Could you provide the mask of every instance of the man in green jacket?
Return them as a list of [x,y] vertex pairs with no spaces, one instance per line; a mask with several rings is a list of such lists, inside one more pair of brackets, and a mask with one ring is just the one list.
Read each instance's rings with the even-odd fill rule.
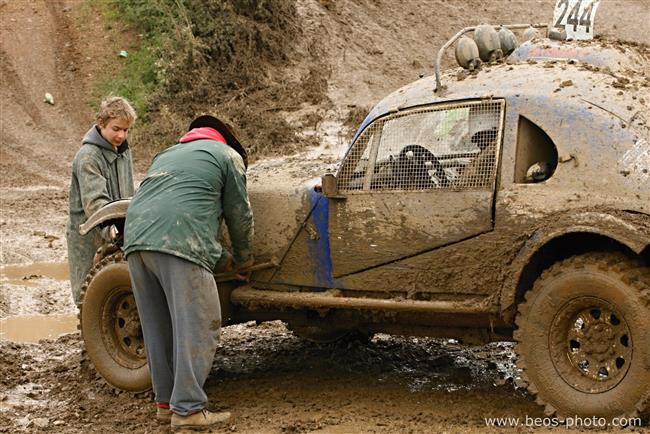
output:
[[[191,123],[189,132],[175,145],[157,155],[129,206],[126,219],[124,250],[127,256],[133,288],[142,327],[157,406],[157,418],[171,421],[172,428],[203,428],[226,422],[231,417],[229,412],[214,413],[206,410],[207,398],[203,386],[211,368],[218,341],[221,324],[220,302],[213,273],[220,264],[235,262],[225,267],[235,270],[247,268],[253,264],[252,253],[253,222],[246,186],[246,153],[230,130],[221,121],[211,116],[201,116]],[[224,218],[227,225],[233,252],[232,258],[219,242],[219,229]]]
[[72,176],[69,194],[69,217],[66,230],[71,287],[74,301],[78,306],[81,302],[80,295],[83,283],[92,266],[95,252],[105,241],[110,241],[115,232],[109,228],[102,231],[98,228],[83,236],[79,234],[79,226],[85,222],[89,216],[109,202],[132,196],[134,191],[132,159],[127,136],[136,119],[136,113],[127,100],[120,97],[111,97],[102,102],[97,117],[96,124],[91,127],[82,140],[82,145],[72,162]]

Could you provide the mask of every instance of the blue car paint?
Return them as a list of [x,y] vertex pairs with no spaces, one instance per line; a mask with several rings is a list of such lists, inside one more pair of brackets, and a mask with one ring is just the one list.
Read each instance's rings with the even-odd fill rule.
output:
[[507,59],[512,62],[520,62],[530,60],[544,61],[545,60],[568,59],[578,60],[595,66],[602,67],[610,66],[612,60],[608,53],[587,47],[577,48],[565,48],[561,46],[540,46],[536,44],[529,43],[520,45]]
[[334,285],[332,261],[331,257],[329,235],[329,199],[320,193],[312,189],[310,193],[310,202],[312,210],[311,215],[311,219],[316,229],[318,236],[316,240],[308,239],[308,249],[312,266],[312,271],[314,278],[314,282],[318,287],[327,288],[332,288]]

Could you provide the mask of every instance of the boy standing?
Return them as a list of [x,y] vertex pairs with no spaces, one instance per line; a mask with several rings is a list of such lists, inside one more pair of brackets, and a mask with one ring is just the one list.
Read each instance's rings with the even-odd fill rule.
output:
[[72,176],[69,195],[69,216],[66,233],[72,292],[75,304],[79,305],[82,284],[91,268],[95,251],[102,245],[103,240],[110,241],[112,237],[109,228],[102,231],[97,227],[85,236],[79,235],[79,226],[85,222],[90,215],[111,201],[129,197],[134,193],[132,158],[127,139],[128,133],[137,118],[135,111],[126,99],[119,97],[110,97],[102,102],[96,121],[83,138],[81,147],[74,158],[72,166]]

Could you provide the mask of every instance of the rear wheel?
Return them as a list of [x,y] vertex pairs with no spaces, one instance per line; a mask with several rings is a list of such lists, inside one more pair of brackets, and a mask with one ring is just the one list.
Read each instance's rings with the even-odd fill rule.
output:
[[650,269],[620,254],[606,253],[591,253],[570,258],[554,265],[542,275],[519,308],[516,322],[518,329],[515,334],[518,362],[530,392],[537,396],[537,402],[545,406],[547,415],[615,418],[621,416],[637,416],[648,411],[650,404]]
[[82,289],[82,301],[80,315],[80,327],[87,354],[98,374],[111,385],[118,389],[131,392],[142,392],[151,389],[151,381],[139,318],[130,280],[128,266],[121,252],[102,259],[90,272]]

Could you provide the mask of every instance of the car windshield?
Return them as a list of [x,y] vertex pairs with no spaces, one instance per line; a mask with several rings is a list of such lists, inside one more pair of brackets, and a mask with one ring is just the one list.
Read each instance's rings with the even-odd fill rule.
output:
[[437,155],[441,155],[467,152],[477,148],[471,142],[462,140],[468,133],[468,124],[469,106],[454,109],[441,111],[425,111],[392,119],[386,122],[383,126],[377,161],[381,162],[397,154],[402,150],[393,144],[399,143],[420,146]]
[[[414,189],[429,188],[459,187],[458,181],[463,171],[468,175],[473,173],[471,182],[463,182],[466,186],[481,187],[488,184],[494,164],[494,149],[500,109],[500,102],[476,102],[472,101],[438,107],[421,107],[400,112],[378,119],[367,127],[355,142],[340,171],[341,184],[348,190]],[[480,171],[464,170],[487,148],[481,161],[476,163],[481,165]]]

